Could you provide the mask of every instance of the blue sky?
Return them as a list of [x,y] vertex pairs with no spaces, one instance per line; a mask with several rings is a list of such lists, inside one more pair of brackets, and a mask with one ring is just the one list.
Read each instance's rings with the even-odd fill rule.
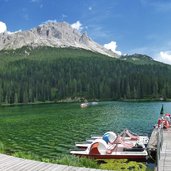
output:
[[71,24],[77,23],[76,25],[81,32],[87,32],[88,36],[98,43],[102,45],[106,44],[107,47],[112,47],[114,51],[120,52],[123,54],[128,54],[139,53],[146,54],[158,60],[171,64],[171,0],[0,0],[0,31],[2,32],[4,24],[7,26],[7,30],[11,32],[30,29],[50,20],[54,20],[58,22],[65,21]]

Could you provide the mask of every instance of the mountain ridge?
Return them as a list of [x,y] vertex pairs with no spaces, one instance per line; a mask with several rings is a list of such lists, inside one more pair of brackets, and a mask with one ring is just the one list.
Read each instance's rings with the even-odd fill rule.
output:
[[38,47],[40,46],[61,47],[69,47],[80,48],[93,51],[93,52],[97,52],[111,57],[119,57],[119,55],[118,55],[112,51],[107,49],[95,42],[90,38],[88,37],[86,33],[81,33],[77,30],[71,27],[71,25],[65,22],[47,22],[49,23],[42,24],[36,27],[29,30],[16,32],[12,33],[6,32],[0,34],[0,50],[4,50],[15,49],[13,50],[20,48],[24,46]]

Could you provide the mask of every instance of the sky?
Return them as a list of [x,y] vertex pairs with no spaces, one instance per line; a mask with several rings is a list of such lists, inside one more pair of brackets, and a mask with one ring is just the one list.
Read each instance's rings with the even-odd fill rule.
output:
[[81,32],[86,32],[89,37],[98,43],[115,52],[121,55],[139,53],[149,55],[154,59],[166,63],[171,64],[171,0],[0,0],[0,33],[6,31],[13,32],[21,30],[28,30],[41,24],[49,21],[64,22],[68,22],[72,27],[77,29]]

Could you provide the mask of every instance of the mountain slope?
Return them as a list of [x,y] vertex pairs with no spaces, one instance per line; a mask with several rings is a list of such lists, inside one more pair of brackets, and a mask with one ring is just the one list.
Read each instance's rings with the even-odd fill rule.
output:
[[89,38],[85,33],[81,34],[78,30],[72,28],[68,23],[64,22],[59,23],[57,22],[51,22],[44,24],[40,25],[37,27],[30,30],[13,33],[11,34],[7,32],[3,33],[0,34],[0,50],[16,49],[20,48],[24,46],[38,47],[42,46],[59,47],[70,47],[81,48],[95,52],[96,52],[107,55],[113,57],[118,57],[118,55],[111,51],[98,44]]
[[150,57],[146,55],[138,54],[134,54],[132,55],[125,55],[120,57],[120,59],[130,62],[134,63],[135,64],[153,64],[157,62],[159,65],[159,62],[155,61]]
[[0,51],[0,104],[19,103],[27,103],[41,101],[58,101],[69,98],[85,99],[97,99],[102,100],[106,99],[110,100],[129,99],[141,99],[146,98],[151,99],[159,99],[160,97],[171,98],[171,66],[163,64],[159,64],[156,62],[152,64],[136,64],[131,62],[105,56],[105,55],[82,49],[66,48],[38,47],[39,48],[30,49],[30,47],[25,47],[15,50]]

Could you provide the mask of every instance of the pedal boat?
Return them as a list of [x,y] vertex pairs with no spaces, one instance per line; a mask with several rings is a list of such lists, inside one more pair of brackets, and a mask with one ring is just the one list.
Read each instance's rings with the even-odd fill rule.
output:
[[[115,133],[111,131],[108,132],[107,132],[102,136],[91,136],[91,138],[86,140],[85,142],[77,142],[76,141],[75,146],[82,149],[86,149],[91,143],[97,139],[102,139],[108,143],[108,142],[113,143],[117,136],[116,133]],[[145,145],[146,147],[147,145],[149,140],[148,136],[141,136],[137,135],[134,133],[133,133],[127,129],[124,130],[124,131],[119,134],[124,142],[131,142],[135,143],[139,142]]]
[[95,140],[90,144],[88,146],[85,150],[79,149],[80,150],[70,151],[71,154],[81,157],[85,157],[97,159],[126,159],[141,160],[145,160],[148,154],[145,148],[145,145],[141,143],[133,142],[124,142],[121,137],[122,136],[118,136],[115,140],[114,143],[107,143],[105,140],[101,139],[97,139]]

